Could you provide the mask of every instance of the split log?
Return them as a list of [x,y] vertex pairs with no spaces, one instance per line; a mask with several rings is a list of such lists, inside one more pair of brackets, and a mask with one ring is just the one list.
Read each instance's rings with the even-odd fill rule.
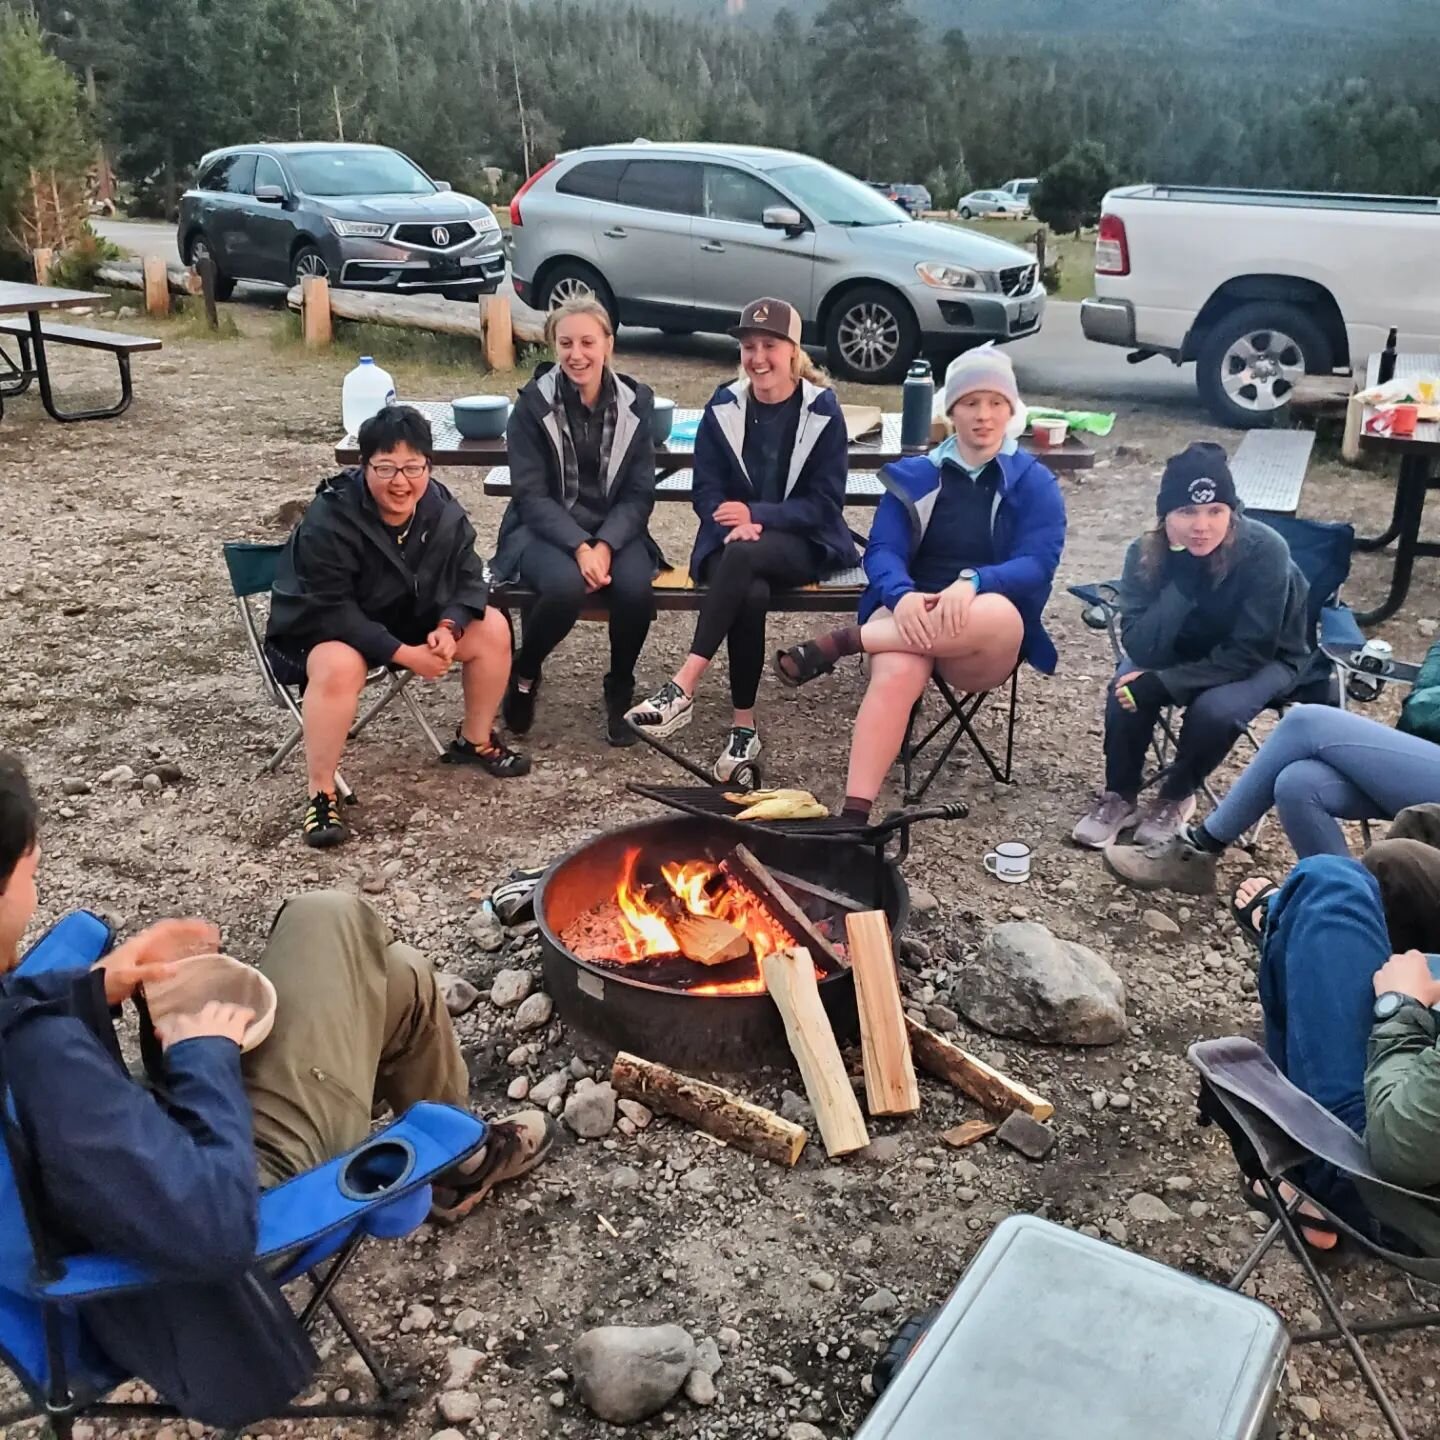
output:
[[149,256],[144,259],[142,268],[144,301],[147,314],[153,317],[163,317],[170,313],[170,293],[167,267],[162,256]]
[[[484,321],[480,306],[448,301],[440,297],[369,292],[332,287],[330,295],[331,314],[338,319],[449,334],[480,341],[484,340]],[[512,333],[521,343],[543,345],[542,325],[517,319],[512,322]],[[288,308],[298,311],[303,307],[298,285],[287,293]]]
[[871,1115],[908,1115],[920,1110],[920,1100],[887,920],[882,910],[847,914],[846,923],[848,957],[855,981],[862,1042],[862,1053],[868,1109]]
[[484,347],[486,363],[492,370],[511,371],[516,365],[512,312],[509,298],[499,295],[481,296],[479,303],[484,331]]
[[306,346],[312,348],[329,347],[333,338],[330,297],[330,289],[327,277],[316,275],[305,275],[301,282],[301,310],[303,341]]
[[1019,1082],[1012,1080],[929,1029],[906,1017],[906,1025],[915,1061],[927,1072],[959,1089],[993,1112],[1005,1114],[1019,1109],[1038,1120],[1046,1120],[1055,1112],[1052,1104]]
[[804,1128],[763,1107],[741,1099],[732,1092],[622,1051],[616,1055],[610,1080],[619,1096],[640,1102],[655,1111],[678,1118],[732,1146],[778,1164],[794,1166],[808,1138]]
[[995,1133],[1000,1127],[992,1121],[968,1120],[959,1125],[943,1132],[940,1137],[943,1142],[952,1148],[965,1148]]
[[750,942],[744,931],[720,918],[686,914],[668,922],[684,956],[693,962],[709,966],[742,959],[751,953]]
[[829,1020],[820,998],[811,954],[803,948],[776,951],[763,958],[762,969],[767,988],[783,1019],[790,1048],[795,1057],[827,1152],[832,1158],[854,1152],[869,1144],[869,1136]]
[[779,882],[744,844],[737,844],[731,854],[722,861],[722,869],[754,895],[796,942],[823,956],[829,968],[838,970],[845,967],[845,962],[829,941],[820,933]]
[[[97,283],[114,287],[144,290],[144,269],[140,261],[118,261],[99,266],[95,272]],[[171,265],[166,267],[166,280],[172,295],[198,295],[202,293],[202,285],[199,275],[192,269]]]

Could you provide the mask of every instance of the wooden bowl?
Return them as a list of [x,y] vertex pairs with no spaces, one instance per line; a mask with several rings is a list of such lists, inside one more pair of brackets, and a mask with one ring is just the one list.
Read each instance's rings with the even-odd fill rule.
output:
[[147,982],[143,990],[152,1021],[157,1023],[171,1016],[198,1013],[208,1001],[217,1001],[242,1005],[252,1010],[255,1018],[247,1028],[241,1046],[242,1052],[254,1049],[268,1036],[273,1025],[277,1006],[277,994],[271,981],[256,968],[229,956],[217,953],[190,957],[180,961],[174,975],[164,980]]

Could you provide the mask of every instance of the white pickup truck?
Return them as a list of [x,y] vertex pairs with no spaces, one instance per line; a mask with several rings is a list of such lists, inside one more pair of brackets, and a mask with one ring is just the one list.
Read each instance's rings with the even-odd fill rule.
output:
[[1127,347],[1134,363],[1161,354],[1177,365],[1194,360],[1199,393],[1219,420],[1242,429],[1270,425],[1281,416],[1300,377],[1363,366],[1368,355],[1382,348],[1392,326],[1404,351],[1440,352],[1440,199],[1148,185],[1114,189],[1105,197],[1095,251],[1095,297],[1082,303],[1082,330],[1091,341]]

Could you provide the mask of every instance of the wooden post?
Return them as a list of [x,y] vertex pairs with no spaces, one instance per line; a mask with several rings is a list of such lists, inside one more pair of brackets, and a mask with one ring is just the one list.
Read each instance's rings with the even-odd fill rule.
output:
[[934,1032],[906,1017],[906,1025],[915,1061],[922,1069],[961,1090],[990,1110],[1003,1115],[1019,1109],[1037,1120],[1046,1120],[1054,1114],[1054,1107],[1048,1100],[996,1070]]
[[882,910],[847,914],[848,955],[857,993],[868,1110],[871,1115],[909,1115],[920,1109],[920,1097],[912,1059],[888,925]]
[[846,1072],[839,1048],[819,995],[813,962],[808,950],[801,948],[777,951],[763,958],[762,967],[767,989],[782,1016],[790,1048],[795,1057],[828,1155],[834,1158],[864,1148],[869,1142],[868,1132]]
[[170,314],[170,291],[166,263],[162,256],[146,256],[143,262],[143,275],[145,306],[147,314],[156,317],[162,317]]
[[303,337],[305,345],[310,348],[320,348],[332,344],[333,332],[328,281],[325,276],[305,275],[301,282],[301,308]]
[[49,247],[42,247],[32,251],[32,261],[36,284],[43,286],[50,284],[50,273],[54,258],[54,250]]
[[1047,233],[1043,226],[1035,231],[1034,240],[1035,251],[1037,262],[1037,277],[1043,278],[1046,267]]
[[1341,457],[1346,463],[1355,464],[1359,462],[1361,455],[1360,442],[1362,430],[1364,408],[1356,398],[1356,393],[1353,389],[1346,402],[1345,422],[1341,445]]
[[481,296],[480,305],[484,338],[484,354],[486,363],[491,370],[512,371],[516,365],[512,312],[508,297],[495,295]]
[[212,330],[218,330],[218,315],[216,295],[216,268],[213,260],[207,255],[198,261],[196,268],[200,278],[204,308],[208,327]]

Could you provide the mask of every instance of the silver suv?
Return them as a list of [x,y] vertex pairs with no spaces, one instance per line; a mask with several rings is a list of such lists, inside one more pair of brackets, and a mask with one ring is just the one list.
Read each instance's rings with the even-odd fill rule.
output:
[[765,147],[638,143],[581,149],[559,157],[528,180],[510,204],[513,284],[519,298],[542,310],[578,293],[595,294],[617,322],[658,327],[668,333],[721,332],[735,323],[745,303],[767,293],[789,301],[804,319],[806,343],[824,343],[833,373],[850,380],[893,384],[921,350],[950,354],[988,340],[1005,341],[1033,333],[1041,327],[1046,295],[1033,255],[1012,245],[945,224],[916,221],[861,181],[807,156]]

